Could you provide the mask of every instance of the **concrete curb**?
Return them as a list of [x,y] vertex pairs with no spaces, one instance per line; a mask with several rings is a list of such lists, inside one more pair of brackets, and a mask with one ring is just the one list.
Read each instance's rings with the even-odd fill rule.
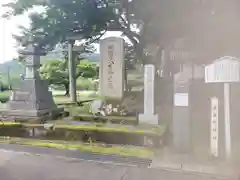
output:
[[163,170],[168,171],[174,171],[197,175],[204,176],[212,177],[218,179],[227,179],[231,178],[231,174],[226,172],[223,172],[219,173],[219,172],[215,167],[211,166],[204,166],[189,164],[171,163],[166,163],[162,162],[164,163],[153,163],[150,167],[150,168]]

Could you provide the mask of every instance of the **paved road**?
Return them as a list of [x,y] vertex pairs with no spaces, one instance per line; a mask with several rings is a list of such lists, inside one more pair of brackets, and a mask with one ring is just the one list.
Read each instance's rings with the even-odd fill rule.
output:
[[122,164],[142,166],[147,167],[151,164],[151,160],[149,159],[142,159],[131,157],[125,157],[114,155],[103,155],[96,153],[81,152],[79,151],[61,150],[52,148],[36,147],[30,146],[26,146],[14,144],[0,144],[0,149],[8,150],[9,151],[24,152],[34,154],[49,155],[54,156],[58,156],[70,158],[85,160],[97,161],[114,163],[115,164]]
[[38,155],[30,153],[25,153],[0,149],[0,180],[98,180],[102,179],[107,180],[109,179],[114,180],[213,180],[214,178],[203,176],[170,171],[166,171],[155,169],[140,168],[132,166],[112,164],[81,160],[75,158],[63,157],[59,157],[51,155]]

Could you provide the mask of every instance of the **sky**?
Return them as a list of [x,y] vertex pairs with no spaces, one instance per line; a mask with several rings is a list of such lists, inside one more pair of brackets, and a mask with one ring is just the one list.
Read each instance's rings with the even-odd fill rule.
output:
[[[3,63],[7,61],[11,60],[15,57],[17,57],[17,46],[15,41],[13,37],[11,36],[14,34],[18,34],[19,32],[18,25],[28,26],[30,21],[29,20],[27,14],[24,15],[20,16],[11,18],[10,20],[4,19],[0,17],[0,63]],[[3,3],[4,4],[11,2],[11,0],[0,0],[0,16],[4,13],[4,9],[1,7]],[[108,32],[105,37],[114,36],[119,36],[122,34],[119,32]],[[99,49],[98,47],[95,48]]]
[[[0,17],[0,63],[2,63],[5,61],[11,60],[15,57],[17,56],[16,43],[12,36],[12,34],[16,34],[19,33],[18,26],[18,25],[22,24],[27,26],[29,23],[28,17],[26,16],[18,16],[20,17],[15,17],[9,20],[5,19],[4,19]],[[11,0],[1,0],[0,3],[0,14],[1,16],[4,12],[4,10],[1,6],[6,3],[11,2]]]

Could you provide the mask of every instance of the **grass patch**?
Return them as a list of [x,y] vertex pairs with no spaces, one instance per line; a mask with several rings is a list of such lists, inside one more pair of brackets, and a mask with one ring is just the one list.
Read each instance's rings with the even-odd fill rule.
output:
[[83,152],[87,152],[104,154],[117,155],[129,157],[133,157],[148,158],[154,157],[154,155],[153,151],[147,148],[140,147],[126,146],[111,146],[103,144],[97,144],[93,143],[89,144],[85,143],[78,143],[59,141],[36,140],[35,140],[19,138],[15,138],[3,137],[1,138],[0,139],[0,143],[6,144],[15,144],[40,147],[52,148],[70,150],[77,150]]
[[53,95],[54,102],[57,104],[61,104],[70,103],[71,101],[69,97],[62,95],[55,95],[54,97]]
[[91,103],[84,103],[84,106],[64,106],[65,111],[67,111],[71,114],[69,115],[74,117],[75,116],[77,116],[83,114],[89,114],[90,116],[90,111]]
[[0,98],[9,98],[9,97],[11,93],[11,91],[3,91],[5,92],[0,92]]
[[[53,98],[56,104],[60,104],[69,103],[71,102],[70,97],[64,96],[65,91],[55,91],[51,92],[53,93]],[[77,93],[77,97],[78,101],[82,101],[90,99],[95,99],[99,97],[100,96],[92,91],[78,91]],[[5,100],[8,100],[11,94],[11,91],[3,91],[5,92],[0,92],[0,101],[1,99]]]
[[164,133],[165,129],[165,127],[163,126],[153,126],[148,128],[144,128],[127,126],[119,125],[113,126],[111,127],[104,124],[100,124],[99,122],[99,124],[81,125],[55,125],[55,129],[62,129],[73,130],[90,131],[103,132],[122,133],[138,134],[143,135],[147,135],[160,136]]
[[21,123],[11,122],[0,122],[0,127],[3,126],[21,126]]

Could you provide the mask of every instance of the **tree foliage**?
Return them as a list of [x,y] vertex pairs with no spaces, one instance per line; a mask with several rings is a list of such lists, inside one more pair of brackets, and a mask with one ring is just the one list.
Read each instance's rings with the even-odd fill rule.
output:
[[130,44],[125,43],[124,47],[125,53],[124,59],[125,61],[125,66],[126,70],[128,70],[135,69],[135,65],[138,63],[140,63],[135,51],[134,52],[134,47]]
[[45,11],[41,12],[33,12],[29,15],[31,22],[31,27],[29,28],[20,27],[22,30],[22,36],[14,36],[20,44],[24,46],[29,43],[29,37],[34,37],[34,41],[41,47],[47,50],[52,50],[56,44],[61,43],[65,43],[69,36],[76,35],[83,36],[80,38],[91,40],[96,36],[100,35],[102,31],[105,31],[107,18],[111,16],[112,12],[105,8],[99,8],[99,4],[97,1],[75,0],[77,1],[71,0],[67,1],[63,0],[51,0],[47,1],[41,0],[19,0],[14,3],[8,4],[4,6],[9,8],[8,16],[14,15],[19,15],[31,9],[37,5],[44,7]]
[[[69,78],[68,67],[66,66],[64,61],[56,60],[51,60],[46,62],[41,66],[40,71],[41,78],[48,81],[49,83],[49,85],[62,85],[64,86],[66,91],[66,95],[69,95]],[[78,77],[91,78],[96,78],[98,74],[97,70],[97,66],[95,64],[91,63],[87,60],[84,60],[80,61],[76,61],[77,66],[76,73],[76,80]]]
[[[29,36],[34,36],[35,41],[42,47],[48,50],[53,48],[56,44],[66,42],[69,36],[74,35],[78,35],[90,42],[96,41],[108,30],[114,30],[121,31],[123,35],[127,36],[133,45],[133,47],[137,54],[139,59],[144,61],[146,57],[144,50],[149,43],[154,43],[159,47],[159,40],[164,41],[165,37],[165,42],[169,41],[169,38],[175,37],[176,32],[182,32],[181,29],[186,26],[187,18],[185,17],[189,17],[189,4],[193,1],[189,0],[185,0],[180,2],[172,0],[131,0],[133,1],[125,0],[49,0],[17,0],[16,2],[5,5],[9,10],[7,16],[15,16],[23,13],[36,6],[43,6],[46,11],[39,13],[35,12],[30,14],[31,24],[31,28],[29,29],[22,28],[22,36],[14,36],[20,44],[24,46],[28,43]],[[136,27],[140,31],[136,33]],[[186,19],[185,22],[181,20]],[[176,24],[178,28],[176,30]]]
[[211,14],[213,6],[209,1],[189,0],[183,0],[179,1],[175,0],[17,0],[4,6],[9,9],[7,16],[15,16],[23,13],[37,6],[43,6],[46,11],[40,12],[34,12],[30,14],[31,23],[31,27],[28,29],[21,27],[22,31],[22,35],[14,37],[22,46],[26,46],[30,37],[34,36],[34,41],[46,50],[50,50],[54,48],[56,44],[61,44],[67,41],[69,36],[75,35],[80,36],[89,43],[98,41],[105,32],[109,30],[121,31],[131,42],[139,60],[145,63],[153,57],[145,52],[149,50],[149,44],[159,51],[163,48],[174,44],[176,39],[187,36],[190,37],[188,48],[204,48],[205,43],[202,38],[210,28]]

